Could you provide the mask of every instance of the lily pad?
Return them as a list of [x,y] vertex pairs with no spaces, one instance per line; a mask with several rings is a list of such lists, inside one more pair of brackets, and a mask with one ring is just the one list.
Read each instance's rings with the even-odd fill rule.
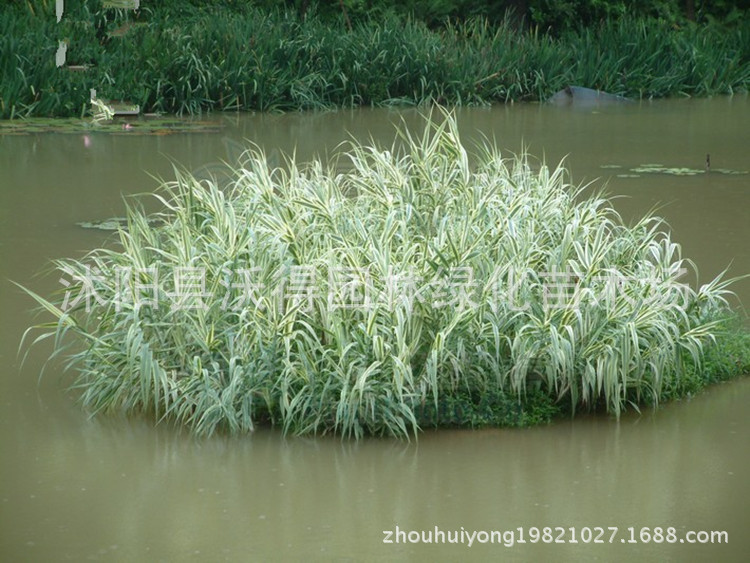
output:
[[698,169],[684,168],[665,168],[662,172],[666,174],[679,175],[677,176],[688,175],[694,175],[698,174],[705,173],[705,170]]
[[[637,174],[645,173],[660,174],[666,174],[678,176],[691,176],[709,173],[715,173],[731,175],[741,175],[748,174],[748,171],[735,170],[720,168],[707,170],[682,167],[668,167],[658,164],[644,164],[637,167],[630,169],[630,172]],[[621,177],[628,177],[624,175],[617,175]]]
[[[120,229],[127,229],[127,218],[121,217],[115,217],[97,221],[89,221],[77,222],[76,225],[88,229],[96,229],[106,231],[116,231]],[[161,220],[156,218],[147,219],[148,223],[153,225],[161,223]]]
[[631,169],[631,172],[638,173],[656,173],[676,175],[680,176],[691,175],[696,175],[701,173],[705,173],[705,171],[700,169],[682,168],[675,168],[653,165],[641,165],[641,166]]
[[[107,231],[115,231],[126,226],[126,220],[122,218],[112,218],[107,220],[88,222],[89,221],[77,222],[76,225],[88,229],[97,229]],[[122,221],[125,221],[124,225]]]
[[749,173],[748,171],[733,170],[729,169],[718,168],[716,169],[711,169],[711,173],[717,173],[731,175],[745,175]]

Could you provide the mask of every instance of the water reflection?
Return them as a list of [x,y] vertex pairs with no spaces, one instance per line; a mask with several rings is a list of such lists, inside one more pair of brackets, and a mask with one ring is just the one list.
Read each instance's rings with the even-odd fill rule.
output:
[[[750,433],[744,421],[750,379],[715,388],[691,402],[672,404],[655,413],[631,414],[618,421],[597,416],[529,430],[441,431],[425,433],[414,443],[375,439],[355,443],[329,438],[281,438],[276,431],[260,431],[250,439],[221,437],[201,441],[167,428],[153,428],[146,422],[99,418],[74,426],[66,418],[49,420],[46,432],[27,447],[14,449],[13,490],[4,492],[3,507],[13,506],[13,524],[3,532],[16,554],[33,553],[18,547],[31,540],[35,553],[52,558],[61,545],[72,558],[179,558],[209,554],[219,559],[296,557],[314,548],[321,558],[359,554],[365,557],[431,556],[435,546],[382,546],[382,529],[400,529],[513,530],[520,526],[618,526],[624,535],[628,526],[674,526],[678,530],[726,528],[736,543],[729,546],[630,546],[518,545],[502,553],[522,558],[550,555],[577,558],[611,557],[672,553],[677,559],[708,553],[722,560],[742,543],[746,481]],[[482,559],[500,547],[479,545],[451,553]]]

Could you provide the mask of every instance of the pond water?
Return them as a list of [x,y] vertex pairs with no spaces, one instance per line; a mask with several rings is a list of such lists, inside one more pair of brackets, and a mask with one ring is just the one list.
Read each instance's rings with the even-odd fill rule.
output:
[[[250,436],[196,440],[174,429],[110,417],[88,419],[65,390],[59,366],[51,363],[40,381],[37,376],[50,349],[45,343],[34,349],[21,369],[17,352],[22,333],[34,320],[31,302],[8,279],[45,294],[61,288],[56,275],[37,276],[53,258],[81,255],[105,240],[106,233],[83,229],[75,223],[123,215],[122,195],[153,191],[156,177],[171,178],[173,162],[200,173],[215,169],[219,161],[235,161],[245,140],[257,143],[272,156],[295,149],[300,160],[331,153],[338,144],[352,137],[390,143],[400,120],[415,129],[423,126],[417,110],[366,109],[331,113],[208,117],[221,123],[222,132],[139,136],[137,127],[120,135],[46,134],[0,137],[0,560],[12,561],[257,560],[485,560],[491,556],[514,560],[744,560],[750,549],[748,506],[750,495],[749,378],[717,386],[690,400],[664,406],[655,412],[628,413],[619,420],[591,416],[531,429],[427,432],[411,443],[370,439],[355,443],[329,438],[285,438],[271,429]],[[468,145],[487,136],[509,152],[527,151],[553,164],[566,157],[574,183],[594,181],[592,189],[606,185],[627,221],[659,205],[686,257],[695,260],[703,283],[730,265],[730,276],[750,272],[750,175],[721,172],[750,170],[750,98],[738,97],[705,100],[673,100],[583,111],[534,105],[513,105],[459,110],[459,126]],[[471,545],[383,544],[384,530],[395,530],[515,531],[515,546]],[[531,543],[530,528],[547,526],[577,529],[579,544]],[[677,544],[629,542],[644,527],[675,527]],[[690,530],[726,530],[728,545],[679,543]],[[604,527],[604,544],[586,544],[580,529]],[[669,174],[659,170],[634,171],[646,164],[698,171],[692,175]],[[735,284],[739,299],[750,305],[750,279]],[[518,528],[525,528],[527,543],[521,543]],[[711,171],[705,174],[706,154],[710,153]],[[619,528],[611,544],[610,526]]]

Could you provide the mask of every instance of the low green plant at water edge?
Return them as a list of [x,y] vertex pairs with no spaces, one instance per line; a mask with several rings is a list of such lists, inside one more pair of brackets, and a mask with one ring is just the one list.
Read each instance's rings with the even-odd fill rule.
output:
[[669,400],[692,396],[708,385],[718,383],[742,375],[750,373],[750,333],[743,324],[741,317],[737,315],[729,315],[718,324],[714,333],[717,339],[707,346],[701,362],[697,363],[689,360],[686,365],[684,375],[672,382],[663,389],[660,400]]
[[[59,25],[52,14],[38,15],[21,7],[6,8],[0,20],[0,118],[43,116],[76,117],[87,111],[92,87],[102,99],[127,101],[147,112],[194,114],[211,110],[287,110],[438,102],[446,104],[483,104],[516,100],[543,100],[567,85],[574,84],[637,98],[726,93],[747,90],[750,80],[750,24],[745,22],[732,29],[711,25],[675,27],[664,21],[625,17],[557,36],[519,29],[510,16],[494,24],[479,18],[430,29],[422,22],[390,15],[362,20],[351,28],[309,13],[303,19],[293,12],[265,11],[244,4],[231,7],[214,5],[200,9],[189,3],[144,8],[138,17],[125,10],[104,22],[87,3],[69,7]],[[57,68],[54,60],[58,43],[50,38],[68,39],[66,67]]]
[[688,263],[654,216],[627,227],[603,197],[576,200],[581,191],[566,184],[564,168],[533,170],[525,155],[505,161],[492,146],[482,149],[478,164],[471,167],[452,116],[429,122],[421,137],[401,130],[400,141],[388,149],[354,144],[345,155],[349,168],[325,169],[320,162],[271,170],[260,152],[247,152],[228,188],[181,173],[157,196],[165,207],[156,222],[134,207],[129,210],[127,228],[119,231],[119,249],[98,248],[83,259],[56,262],[67,285],[53,300],[31,295],[58,320],[51,333],[61,354],[65,335],[73,335],[84,347],[70,357],[83,404],[92,411],[151,412],[156,419],[176,421],[200,433],[249,431],[266,420],[294,433],[380,434],[406,436],[427,425],[520,425],[547,420],[565,404],[571,409],[601,408],[617,415],[630,404],[656,402],[705,360],[708,348],[721,331],[728,282],[717,278],[695,290],[679,281]]

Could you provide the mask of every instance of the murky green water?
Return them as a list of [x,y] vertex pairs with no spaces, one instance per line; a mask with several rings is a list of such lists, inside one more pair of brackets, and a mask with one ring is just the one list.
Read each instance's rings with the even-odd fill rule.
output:
[[[534,429],[428,432],[412,445],[383,439],[344,444],[335,439],[284,439],[273,430],[246,437],[195,440],[176,431],[113,418],[87,419],[64,390],[54,364],[38,385],[37,376],[49,347],[39,346],[20,371],[16,353],[21,334],[32,321],[31,302],[8,282],[8,277],[45,293],[60,287],[55,276],[33,277],[53,258],[80,254],[102,242],[107,234],[78,228],[76,222],[122,215],[121,195],[150,191],[157,184],[148,174],[170,178],[172,161],[194,170],[237,157],[237,144],[251,139],[271,153],[296,149],[300,159],[328,152],[351,135],[391,142],[399,119],[419,128],[416,111],[363,110],[310,115],[222,117],[223,133],[164,136],[90,135],[87,147],[82,134],[0,137],[0,527],[0,561],[275,560],[564,560],[742,561],[750,549],[747,506],[750,495],[749,379],[712,388],[698,397],[638,416],[632,412],[619,421],[590,417]],[[500,147],[519,152],[522,145],[553,163],[566,156],[575,182],[606,178],[619,210],[630,219],[659,204],[685,254],[698,264],[704,282],[731,263],[730,274],[750,273],[750,175],[723,175],[715,169],[750,170],[749,98],[669,101],[585,113],[535,105],[460,110],[460,125],[467,142],[493,136]],[[383,530],[402,530],[505,531],[527,528],[526,545],[384,545]],[[528,544],[531,526],[569,528],[618,526],[614,543],[591,544]],[[676,527],[677,544],[631,543],[629,527]],[[644,164],[703,170],[710,152],[712,173],[687,176],[646,173],[637,178],[619,177]],[[728,545],[691,545],[678,543],[688,530],[727,530]],[[735,285],[741,300],[750,305],[750,279]]]

